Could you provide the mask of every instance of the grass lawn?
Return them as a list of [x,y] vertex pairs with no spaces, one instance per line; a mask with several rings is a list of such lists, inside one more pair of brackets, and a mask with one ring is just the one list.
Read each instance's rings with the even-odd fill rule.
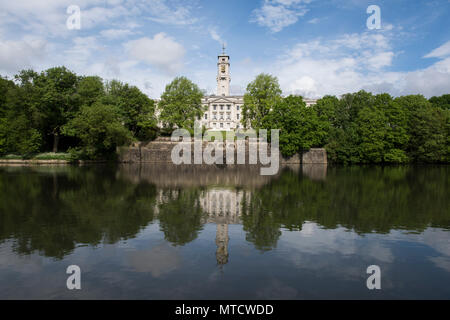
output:
[[[211,137],[213,136],[220,135],[221,133],[223,141],[227,140],[226,139],[227,131],[217,131],[209,130],[211,131],[206,131],[204,134],[204,139],[212,140],[209,138]],[[235,140],[235,133],[231,131],[232,132],[229,132],[230,136],[231,134],[232,140]]]

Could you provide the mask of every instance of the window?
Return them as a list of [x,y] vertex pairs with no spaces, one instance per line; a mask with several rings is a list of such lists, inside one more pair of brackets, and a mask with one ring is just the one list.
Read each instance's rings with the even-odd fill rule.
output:
[[223,110],[223,105],[220,105],[220,109]]
[[240,115],[238,114],[236,114],[237,119],[239,119]]
[[218,106],[214,105],[213,104],[213,109],[216,110],[216,107]]
[[220,123],[220,128],[223,128],[223,123]]
[[237,106],[237,110],[239,110],[240,106],[238,104]]
[[204,115],[204,116],[205,121],[206,120],[208,119],[207,114]]
[[231,106],[229,105],[227,105],[227,110],[231,110]]

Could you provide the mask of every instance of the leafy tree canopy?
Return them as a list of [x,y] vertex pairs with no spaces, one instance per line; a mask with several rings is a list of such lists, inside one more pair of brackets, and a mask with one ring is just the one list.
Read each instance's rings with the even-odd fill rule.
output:
[[270,111],[280,100],[282,92],[276,77],[271,75],[262,73],[257,76],[254,81],[248,84],[246,92],[244,96],[244,102],[241,122],[246,129],[250,123],[251,128],[258,129],[262,127],[264,117],[268,115]]
[[165,129],[170,130],[177,128],[193,129],[196,119],[202,116],[203,112],[205,111],[201,103],[201,99],[204,95],[197,85],[185,77],[176,77],[171,83],[167,85],[158,105],[160,112],[160,119]]

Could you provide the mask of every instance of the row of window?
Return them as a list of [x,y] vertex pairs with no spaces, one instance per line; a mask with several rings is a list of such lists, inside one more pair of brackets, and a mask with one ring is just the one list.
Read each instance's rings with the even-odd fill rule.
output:
[[[212,123],[212,128],[215,129],[219,129],[219,128],[223,129],[224,127],[224,123]],[[225,129],[226,128],[232,129],[231,128],[230,123],[226,123]],[[239,130],[240,126],[238,123],[236,126],[237,130],[238,128]]]
[[[213,105],[213,110],[217,110],[217,107],[219,106],[220,108],[220,110],[224,110],[225,105],[219,105]],[[226,104],[227,110],[231,110],[231,105],[227,105]],[[236,110],[240,110],[240,106],[238,104],[236,107]]]
[[[208,114],[204,114],[204,119],[207,120],[208,118]],[[240,119],[240,115],[238,114],[236,114],[236,119],[240,120],[238,119]],[[217,120],[217,118],[214,114],[213,119],[213,120]],[[231,118],[228,114],[227,120],[231,120]],[[222,118],[221,116],[220,120],[224,120],[223,116]]]

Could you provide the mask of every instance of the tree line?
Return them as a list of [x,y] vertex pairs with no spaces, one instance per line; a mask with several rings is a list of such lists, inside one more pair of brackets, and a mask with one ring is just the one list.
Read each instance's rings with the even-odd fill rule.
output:
[[[11,80],[0,77],[0,155],[17,154],[25,156],[47,151],[69,151],[75,158],[102,159],[115,157],[116,146],[129,144],[133,141],[149,141],[160,135],[170,135],[175,128],[193,130],[196,119],[200,119],[205,111],[201,101],[204,94],[197,85],[185,77],[177,77],[166,87],[158,104],[135,87],[116,80],[104,81],[98,76],[79,76],[64,67],[54,67],[38,73],[32,70],[23,70]],[[307,107],[301,96],[291,95],[284,97],[276,76],[261,74],[248,84],[244,99],[241,122],[244,128],[263,129],[280,129],[280,150],[285,157],[315,147],[326,147],[330,161],[338,163],[407,163],[412,162],[435,163],[450,162],[450,94],[428,99],[421,95],[394,97],[386,93],[376,95],[363,91],[345,94],[339,97],[329,95],[319,99],[315,105]]]
[[330,161],[337,163],[446,163],[450,162],[450,94],[428,99],[421,95],[408,95],[395,98],[386,93],[374,94],[364,91],[345,94],[340,97],[328,95],[318,100],[314,106],[307,107],[301,96],[291,95],[283,98],[277,78],[266,74],[260,74],[248,86],[244,97],[243,124],[256,129],[280,129],[280,150],[285,157],[313,147],[325,147]]
[[113,155],[117,146],[129,143],[134,139],[143,140],[151,139],[155,134],[156,123],[154,101],[150,99],[136,87],[114,80],[105,82],[98,76],[79,76],[64,67],[55,67],[38,73],[32,70],[23,70],[11,80],[0,78],[0,154],[16,153],[22,155],[29,155],[45,151],[57,152],[61,150],[70,151],[80,158],[96,159]]

